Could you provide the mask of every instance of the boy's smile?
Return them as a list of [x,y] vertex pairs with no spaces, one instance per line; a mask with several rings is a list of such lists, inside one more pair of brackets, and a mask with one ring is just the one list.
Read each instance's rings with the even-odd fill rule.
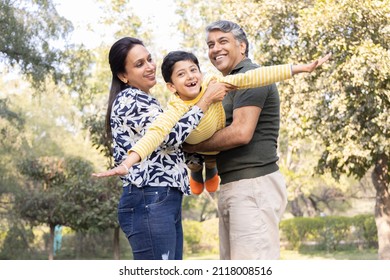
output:
[[173,92],[177,92],[180,98],[185,101],[192,100],[196,98],[199,95],[203,78],[202,74],[199,68],[194,62],[187,60],[184,61],[180,61],[176,62],[173,68],[171,79],[173,83],[167,83],[168,88]]

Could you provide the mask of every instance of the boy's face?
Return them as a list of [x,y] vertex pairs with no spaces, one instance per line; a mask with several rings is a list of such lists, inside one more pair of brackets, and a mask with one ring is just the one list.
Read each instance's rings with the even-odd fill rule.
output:
[[177,92],[181,99],[185,101],[191,100],[195,98],[199,95],[203,78],[201,73],[197,65],[191,61],[187,60],[185,61],[180,61],[175,63],[172,73],[171,77],[172,83],[167,83],[167,87],[173,92]]

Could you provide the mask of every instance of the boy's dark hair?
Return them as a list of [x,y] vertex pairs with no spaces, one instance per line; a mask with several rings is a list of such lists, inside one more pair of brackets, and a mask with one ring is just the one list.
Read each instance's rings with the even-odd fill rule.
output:
[[181,51],[172,51],[167,54],[164,58],[161,67],[162,74],[165,82],[167,83],[172,81],[171,77],[175,63],[179,62],[180,61],[191,61],[196,64],[199,70],[200,70],[199,62],[198,61],[197,57],[193,54],[189,52]]

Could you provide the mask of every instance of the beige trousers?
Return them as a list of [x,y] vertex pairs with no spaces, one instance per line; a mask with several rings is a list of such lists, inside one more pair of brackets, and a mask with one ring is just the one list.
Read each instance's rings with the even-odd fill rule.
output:
[[252,260],[261,259],[270,260],[279,259],[280,255],[279,223],[287,205],[287,192],[284,178],[280,171],[263,176],[251,179],[246,179],[221,185],[219,195],[218,206],[220,215],[219,220],[220,256],[220,260]]

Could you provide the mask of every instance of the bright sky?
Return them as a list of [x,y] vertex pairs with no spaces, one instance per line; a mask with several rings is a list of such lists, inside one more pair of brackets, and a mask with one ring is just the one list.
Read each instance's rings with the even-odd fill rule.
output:
[[[167,49],[175,49],[179,47],[178,42],[172,39],[175,29],[171,27],[177,19],[175,12],[175,7],[174,0],[131,0],[131,3],[134,7],[134,11],[145,23],[152,22],[154,27],[158,26],[158,28],[153,28],[156,46],[163,45]],[[103,13],[99,8],[99,4],[92,0],[53,0],[59,13],[66,18],[72,21],[75,28],[72,39],[78,43],[82,43],[88,47],[92,47],[96,44],[99,44],[102,40],[113,40],[110,38],[102,38],[102,35],[94,33],[88,30],[88,25],[96,26],[97,18]],[[170,38],[170,40],[166,40],[166,38]]]

